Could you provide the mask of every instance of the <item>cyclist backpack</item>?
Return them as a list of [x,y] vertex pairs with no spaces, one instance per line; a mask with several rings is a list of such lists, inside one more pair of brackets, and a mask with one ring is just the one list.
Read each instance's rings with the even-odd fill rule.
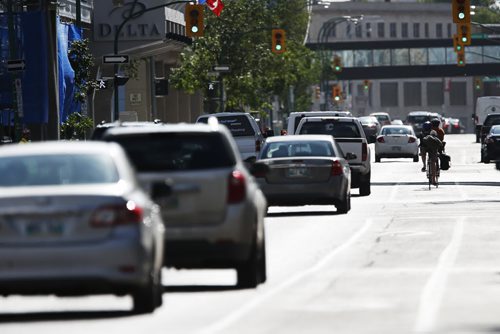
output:
[[440,155],[440,169],[444,170],[448,170],[450,168],[450,164],[451,158],[450,156],[443,153],[441,154]]
[[442,143],[438,138],[431,135],[428,135],[423,138],[423,142],[426,148],[434,152],[436,152],[441,149],[443,145]]

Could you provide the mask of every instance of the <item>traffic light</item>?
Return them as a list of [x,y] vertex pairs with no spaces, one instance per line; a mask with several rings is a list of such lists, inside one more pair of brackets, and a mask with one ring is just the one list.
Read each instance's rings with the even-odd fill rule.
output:
[[315,89],[315,98],[319,100],[321,97],[321,90],[319,86],[316,86]]
[[465,57],[465,51],[463,48],[462,51],[458,52],[457,53],[457,66],[461,67],[465,66],[466,62]]
[[280,54],[285,52],[286,50],[286,34],[284,29],[273,29],[272,32],[272,52],[276,54]]
[[333,71],[336,73],[338,73],[342,71],[342,61],[341,57],[336,55],[333,59],[332,64]]
[[482,80],[480,78],[476,78],[474,81],[474,84],[475,90],[479,90],[477,91],[481,90],[482,86]]
[[460,40],[459,35],[455,34],[454,36],[453,34],[453,43],[454,51],[458,53],[459,52],[460,52],[464,49],[464,45],[462,43],[461,38]]
[[452,0],[452,8],[453,22],[458,24],[469,23],[470,23],[470,0]]
[[462,44],[463,45],[470,45],[471,43],[471,27],[470,23],[460,23],[462,24],[457,24],[457,32],[459,39],[459,40]]
[[363,87],[365,91],[368,91],[371,83],[370,80],[364,80],[363,83]]
[[203,36],[204,30],[204,8],[202,5],[186,4],[185,11],[186,35],[186,36],[191,37],[199,37]]
[[340,102],[342,99],[342,90],[340,85],[334,85],[332,88],[332,98],[334,102]]

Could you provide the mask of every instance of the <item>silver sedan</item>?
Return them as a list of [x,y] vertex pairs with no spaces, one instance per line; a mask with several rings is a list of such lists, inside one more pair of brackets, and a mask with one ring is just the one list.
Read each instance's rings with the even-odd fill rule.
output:
[[350,180],[351,176],[349,165],[343,155],[342,151],[331,135],[293,135],[268,138],[263,148],[258,164],[267,166],[268,168],[254,168],[254,174],[270,205],[296,205],[319,204],[331,204],[335,205],[339,213],[347,213],[350,209],[351,196],[350,191]]
[[[104,293],[121,295],[132,294],[134,311],[140,313],[151,312],[161,304],[162,296],[161,275],[164,229],[158,207],[139,186],[132,168],[123,150],[116,144],[102,143],[49,142],[5,146],[0,149],[0,295],[26,294],[82,295]],[[168,195],[168,187],[164,187],[163,194]],[[157,193],[162,194],[161,187],[157,187]]]

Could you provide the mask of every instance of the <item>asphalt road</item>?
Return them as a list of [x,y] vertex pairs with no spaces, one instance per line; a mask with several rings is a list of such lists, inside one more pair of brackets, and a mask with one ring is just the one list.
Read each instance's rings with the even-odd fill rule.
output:
[[500,234],[500,174],[493,166],[479,163],[479,147],[473,135],[447,135],[447,151],[452,157],[452,168],[441,173],[440,186],[429,191],[424,173],[420,172],[421,163],[413,163],[411,159],[385,159],[372,165],[372,195],[360,198],[353,189],[352,210],[346,215],[336,215],[334,206],[272,207],[266,220],[268,267],[268,281],[257,289],[239,290],[234,288],[235,274],[232,270],[216,271],[164,270],[164,305],[153,314],[137,316],[130,314],[131,300],[127,297],[102,296],[78,298],[34,297],[16,297],[0,298],[0,334],[49,333],[53,334],[104,333],[194,333],[198,334],[221,333],[288,333],[489,333],[500,332]]

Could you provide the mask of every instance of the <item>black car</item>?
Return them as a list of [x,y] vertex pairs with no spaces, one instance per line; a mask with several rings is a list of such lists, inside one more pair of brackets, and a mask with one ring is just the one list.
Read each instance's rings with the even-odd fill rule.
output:
[[492,160],[500,160],[500,125],[495,125],[491,127],[490,132],[486,136],[482,145],[481,146],[481,162],[488,163]]
[[484,144],[484,141],[486,137],[490,132],[491,127],[494,125],[499,125],[500,123],[500,114],[489,114],[485,119],[481,128],[480,132],[480,136],[481,144]]

